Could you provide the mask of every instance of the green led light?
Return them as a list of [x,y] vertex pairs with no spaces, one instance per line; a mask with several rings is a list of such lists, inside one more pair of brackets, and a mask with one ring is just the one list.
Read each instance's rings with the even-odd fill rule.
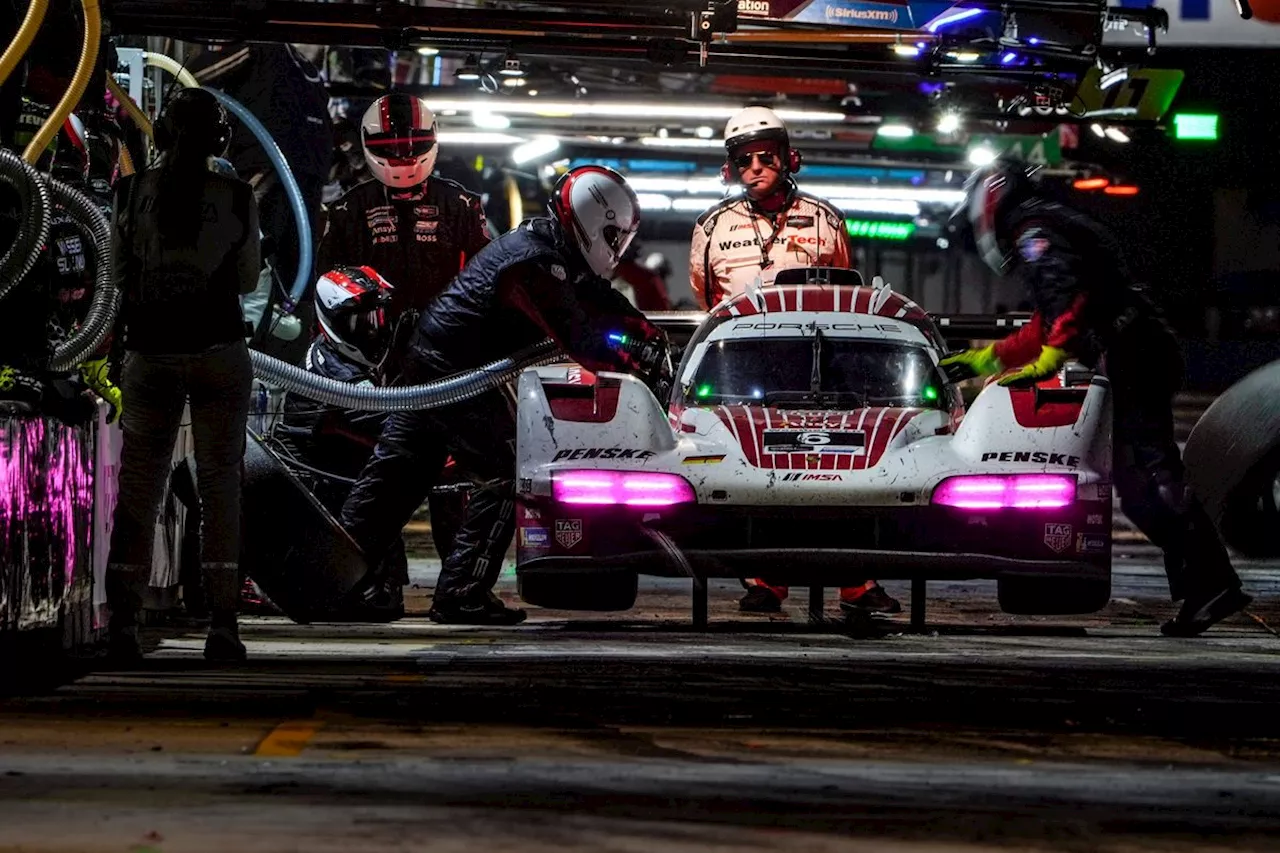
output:
[[696,397],[703,398],[710,396],[712,393],[712,386],[709,384],[705,384],[698,387],[696,391]]
[[938,393],[937,389],[931,386],[926,386],[923,390],[923,396],[926,400],[933,401],[938,398]]
[[851,237],[859,237],[873,239],[901,241],[909,239],[913,235],[916,228],[915,224],[911,222],[901,222],[846,219],[845,223],[847,231]]
[[1219,136],[1218,128],[1219,116],[1215,114],[1192,114],[1183,113],[1174,115],[1175,139],[1200,140],[1217,140]]
[[624,335],[622,335],[620,341],[621,344],[626,345],[628,342],[628,336]]

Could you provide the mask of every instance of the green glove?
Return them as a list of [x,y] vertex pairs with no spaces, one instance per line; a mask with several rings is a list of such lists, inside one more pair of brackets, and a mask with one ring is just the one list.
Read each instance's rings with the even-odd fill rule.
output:
[[968,349],[945,357],[940,361],[940,365],[950,380],[956,382],[975,377],[999,374],[1003,369],[1000,359],[995,355],[994,344],[980,349]]
[[1042,346],[1039,357],[1019,370],[999,379],[999,384],[1003,386],[1019,384],[1030,384],[1055,374],[1069,358],[1068,353],[1064,350],[1048,346]]
[[123,401],[121,391],[108,377],[110,366],[106,357],[83,362],[79,367],[80,376],[89,387],[110,405],[111,409],[108,415],[107,422],[111,424],[117,422],[123,411]]

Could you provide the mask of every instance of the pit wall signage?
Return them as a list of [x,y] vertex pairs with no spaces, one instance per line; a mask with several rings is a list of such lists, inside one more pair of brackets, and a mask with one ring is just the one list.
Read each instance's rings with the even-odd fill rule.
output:
[[900,30],[921,29],[957,5],[949,2],[868,2],[864,0],[738,0],[738,14],[740,22],[771,20],[863,28],[878,28]]
[[[1246,21],[1240,18],[1233,0],[1118,0],[1116,6],[1133,9],[1155,7],[1163,9],[1169,14],[1169,32],[1157,34],[1157,44],[1163,46],[1195,46],[1280,47],[1280,0],[1251,0],[1254,18]],[[1147,38],[1136,25],[1117,26],[1104,34],[1103,44],[1145,44]]]

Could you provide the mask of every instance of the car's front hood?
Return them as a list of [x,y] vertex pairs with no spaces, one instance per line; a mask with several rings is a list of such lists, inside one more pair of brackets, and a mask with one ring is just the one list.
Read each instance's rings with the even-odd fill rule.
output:
[[875,467],[887,449],[911,421],[926,410],[917,408],[873,407],[842,411],[795,410],[749,405],[720,405],[703,409],[713,413],[733,436],[750,465],[765,469],[792,470],[862,470]]

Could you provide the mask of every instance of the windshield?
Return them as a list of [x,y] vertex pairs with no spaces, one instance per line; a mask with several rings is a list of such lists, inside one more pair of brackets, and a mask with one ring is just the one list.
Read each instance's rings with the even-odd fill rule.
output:
[[943,381],[924,348],[893,343],[834,337],[819,332],[810,338],[726,339],[709,344],[684,400],[693,405],[753,402],[767,405],[802,404],[820,408],[852,408],[875,405],[932,408],[944,407]]

